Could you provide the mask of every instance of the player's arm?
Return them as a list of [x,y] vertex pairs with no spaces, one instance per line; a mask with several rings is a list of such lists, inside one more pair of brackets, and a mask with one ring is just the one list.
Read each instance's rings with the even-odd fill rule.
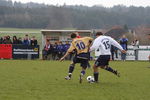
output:
[[91,45],[92,45],[93,39],[94,38],[88,37],[87,37],[88,41],[89,41],[88,46],[89,50]]
[[73,52],[73,51],[75,48],[72,43],[69,49],[68,49],[66,53],[60,60],[61,61],[63,61],[65,58],[66,57],[72,52]]
[[99,48],[100,45],[99,45],[97,40],[95,40],[90,48],[89,52],[90,50],[90,52],[98,48]]
[[118,42],[112,38],[110,38],[111,42],[111,44],[119,49],[121,49],[119,50],[123,53],[127,53],[126,52]]

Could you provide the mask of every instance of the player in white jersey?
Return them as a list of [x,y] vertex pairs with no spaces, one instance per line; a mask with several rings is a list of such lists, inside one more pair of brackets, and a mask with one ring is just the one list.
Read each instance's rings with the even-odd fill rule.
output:
[[95,82],[98,82],[98,74],[99,76],[98,67],[99,67],[113,73],[119,77],[120,76],[118,72],[116,71],[118,70],[115,70],[108,66],[109,64],[111,52],[110,49],[111,51],[111,45],[115,46],[116,47],[121,50],[122,53],[126,53],[125,49],[124,51],[123,49],[119,43],[112,38],[108,36],[104,36],[102,32],[97,32],[96,35],[97,38],[94,40],[93,44],[90,49],[90,51],[96,50],[98,49],[100,50],[100,54],[93,67],[94,71],[94,76]]

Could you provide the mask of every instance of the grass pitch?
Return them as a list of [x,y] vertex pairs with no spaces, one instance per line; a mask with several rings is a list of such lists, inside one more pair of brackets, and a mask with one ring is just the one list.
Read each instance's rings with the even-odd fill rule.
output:
[[[121,73],[121,77],[119,78],[112,74],[106,71],[102,70],[100,70],[100,83],[96,84],[91,84],[87,83],[86,78],[88,75],[92,75],[92,71],[91,69],[87,69],[87,71],[85,79],[82,84],[79,84],[78,77],[79,77],[80,69],[79,65],[77,65],[73,74],[73,76],[72,80],[67,81],[63,78],[67,75],[68,67],[69,63],[70,65],[70,61],[59,62],[57,61],[43,61],[37,60],[33,61],[25,60],[0,60],[0,100],[149,100],[150,96],[150,68],[147,68],[150,64],[149,62],[111,62],[110,64],[113,68],[118,69]],[[91,62],[92,65],[95,62]]]

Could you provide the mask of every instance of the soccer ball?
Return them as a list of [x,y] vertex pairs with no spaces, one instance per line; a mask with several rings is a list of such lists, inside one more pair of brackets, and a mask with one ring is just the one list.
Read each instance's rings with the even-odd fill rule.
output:
[[90,83],[94,82],[94,77],[92,76],[88,76],[87,79],[88,82]]

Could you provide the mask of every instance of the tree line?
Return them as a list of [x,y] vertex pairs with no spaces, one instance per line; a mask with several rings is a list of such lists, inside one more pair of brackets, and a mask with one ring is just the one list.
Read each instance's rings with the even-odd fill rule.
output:
[[76,6],[68,6],[64,4],[63,6],[45,5],[46,4],[31,3],[33,2],[28,3],[12,2],[11,0],[5,1],[7,0],[1,0],[0,3],[0,27],[7,27],[28,28],[39,28],[60,29],[68,28],[83,29],[93,29],[106,28],[111,27],[115,25],[126,25],[131,28],[133,28],[140,25],[145,25],[149,26],[150,24],[150,7],[136,7],[132,6],[128,7],[121,5],[116,6],[109,8],[108,8],[101,6],[97,6],[89,7],[80,5]]

